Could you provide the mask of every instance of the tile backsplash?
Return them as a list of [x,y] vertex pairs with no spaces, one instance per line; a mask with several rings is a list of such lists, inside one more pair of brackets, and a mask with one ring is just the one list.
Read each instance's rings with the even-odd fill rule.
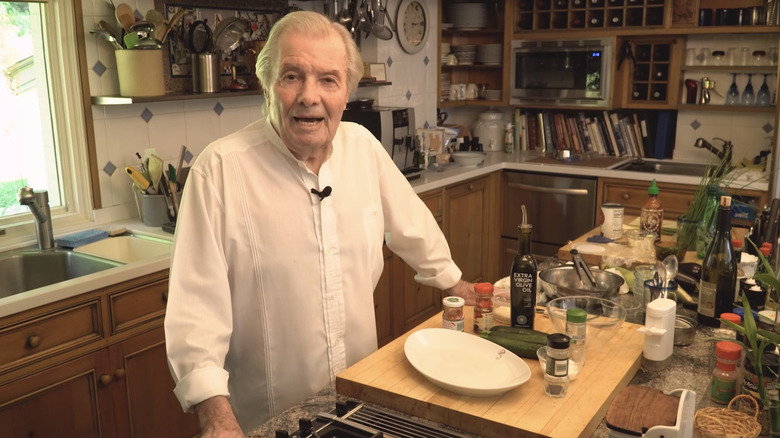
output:
[[[186,145],[194,159],[211,141],[236,131],[261,117],[263,98],[258,95],[220,98],[107,106],[92,105],[101,195],[104,207],[132,205],[134,201],[130,180],[124,173],[124,166],[139,164],[136,153],[144,154],[145,149],[154,148],[166,164],[176,162],[181,145]],[[389,41],[378,40],[372,36],[362,41],[361,52],[365,62],[385,62],[387,79],[393,85],[359,88],[351,98],[374,98],[376,106],[415,107],[416,124],[420,127],[436,125],[436,37],[432,30],[425,48],[413,56],[404,52],[395,37]],[[87,33],[85,38],[90,89],[91,96],[104,96],[119,95],[115,53],[106,42],[98,40]],[[100,20],[114,22],[112,3],[107,0],[84,0],[83,5],[84,29],[96,28]],[[154,0],[128,0],[128,4],[135,10],[137,16],[154,7]],[[293,2],[302,9],[322,11],[322,1]],[[394,17],[400,0],[388,0],[386,6],[389,14]],[[429,10],[433,24],[437,22],[435,2],[430,2]]]

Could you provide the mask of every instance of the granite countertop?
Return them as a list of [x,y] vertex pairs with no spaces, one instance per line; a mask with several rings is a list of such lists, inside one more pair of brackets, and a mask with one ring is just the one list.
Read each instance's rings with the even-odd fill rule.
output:
[[[713,405],[709,398],[707,391],[710,380],[710,363],[712,356],[712,342],[704,339],[713,335],[713,329],[706,327],[698,327],[693,343],[687,346],[675,346],[671,363],[666,369],[659,371],[647,371],[642,367],[631,380],[630,385],[642,385],[668,392],[675,389],[687,389],[696,392],[696,409]],[[324,389],[314,396],[291,408],[251,431],[247,436],[256,438],[273,436],[276,430],[296,431],[298,427],[298,418],[314,418],[317,413],[332,411],[336,402],[349,399],[336,392],[332,386]],[[592,434],[593,438],[609,438],[609,431],[603,419],[596,431]],[[678,314],[684,314],[695,318],[695,311],[678,306]],[[408,418],[420,419],[394,411],[390,411],[398,415]],[[469,438],[477,436],[458,432]],[[421,421],[430,424],[426,420]]]

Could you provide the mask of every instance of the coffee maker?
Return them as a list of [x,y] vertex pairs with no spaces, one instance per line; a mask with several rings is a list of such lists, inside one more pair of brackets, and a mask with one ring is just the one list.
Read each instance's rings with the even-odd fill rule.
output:
[[374,106],[364,108],[346,109],[343,114],[342,121],[348,121],[360,124],[367,128],[382,144],[397,166],[409,179],[419,176],[421,171],[415,163],[416,148],[414,143],[415,131],[414,108],[409,108]]

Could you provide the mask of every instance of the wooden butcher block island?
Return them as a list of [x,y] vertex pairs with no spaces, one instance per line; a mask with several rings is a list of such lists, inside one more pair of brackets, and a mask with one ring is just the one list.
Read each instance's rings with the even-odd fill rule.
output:
[[[552,398],[544,394],[543,371],[536,359],[524,359],[531,369],[532,376],[527,382],[501,396],[485,397],[465,396],[442,389],[430,382],[411,365],[404,354],[404,343],[412,332],[427,328],[441,327],[441,313],[383,347],[337,376],[336,389],[338,393],[486,437],[548,436],[565,438],[590,437],[604,417],[611,401],[631,380],[641,365],[644,336],[637,332],[638,325],[625,322],[611,342],[597,350],[589,349],[585,366],[575,381],[570,382],[567,395],[563,398]],[[548,333],[552,331],[552,323],[546,315],[537,314],[535,328]],[[466,306],[466,331],[470,333],[473,322],[473,308]]]

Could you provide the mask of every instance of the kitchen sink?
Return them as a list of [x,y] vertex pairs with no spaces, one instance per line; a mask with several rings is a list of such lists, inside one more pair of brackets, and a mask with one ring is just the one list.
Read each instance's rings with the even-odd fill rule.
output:
[[697,163],[689,163],[666,161],[634,160],[616,166],[613,170],[623,170],[652,173],[702,177],[707,174],[715,170],[713,165]]
[[124,236],[112,237],[82,246],[74,249],[75,252],[103,258],[123,263],[130,263],[143,260],[148,260],[166,255],[170,256],[172,247],[171,242],[153,237],[132,235],[122,235]]
[[60,249],[53,249],[45,250],[31,249],[11,252],[0,256],[0,298],[2,298],[23,292],[94,273],[122,265],[122,263]]

